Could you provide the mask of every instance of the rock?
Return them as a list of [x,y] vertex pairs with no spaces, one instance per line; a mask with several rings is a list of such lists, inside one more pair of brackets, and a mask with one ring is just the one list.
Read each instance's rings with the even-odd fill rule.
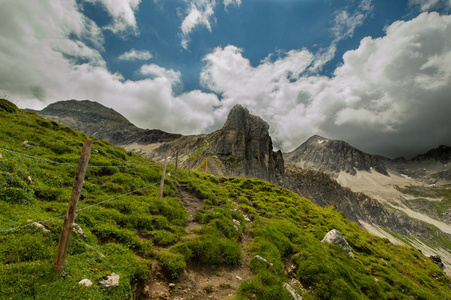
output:
[[233,222],[238,226],[240,226],[241,225],[239,221],[235,219],[233,219]]
[[256,255],[253,257],[262,261],[271,266],[273,266],[273,263],[269,262],[265,259],[259,255]]
[[22,142],[23,146],[28,149],[31,149],[35,146],[33,146],[27,143],[29,142],[25,140],[23,141]]
[[92,282],[88,279],[84,279],[80,281],[79,280],[78,284],[83,285],[87,287],[88,287],[92,286]]
[[444,271],[445,267],[442,261],[440,256],[436,255],[432,255],[431,257],[430,255],[430,259],[443,271]]
[[42,229],[42,231],[47,233],[51,231],[47,229],[46,230],[45,226],[39,223],[36,222],[32,224],[36,225],[35,226],[41,229]]
[[350,257],[355,258],[355,257],[351,250],[349,245],[341,234],[340,232],[335,229],[333,229],[327,233],[321,242],[324,242],[332,244],[337,244],[341,246],[342,248]]
[[112,273],[109,275],[108,275],[106,279],[100,281],[100,282],[98,283],[107,288],[117,286],[119,285],[119,280],[120,276],[118,274]]
[[286,283],[282,286],[289,291],[295,300],[301,300],[303,299],[296,291],[292,286],[287,283]]
[[82,237],[83,239],[87,239],[87,238],[82,229],[78,224],[73,223],[72,228],[73,228],[73,232],[74,232],[78,235]]

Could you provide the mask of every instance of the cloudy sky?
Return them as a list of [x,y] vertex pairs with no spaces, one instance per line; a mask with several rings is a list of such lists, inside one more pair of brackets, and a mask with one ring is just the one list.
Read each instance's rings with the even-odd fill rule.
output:
[[211,132],[221,127],[231,107],[239,102],[268,122],[275,146],[286,152],[294,149],[315,133],[333,139],[342,139],[365,151],[390,157],[411,156],[442,144],[451,144],[451,0],[146,0],[0,0],[0,97],[6,97],[22,108],[41,109],[52,102],[68,99],[87,99],[97,101],[118,111],[138,126],[186,134]]

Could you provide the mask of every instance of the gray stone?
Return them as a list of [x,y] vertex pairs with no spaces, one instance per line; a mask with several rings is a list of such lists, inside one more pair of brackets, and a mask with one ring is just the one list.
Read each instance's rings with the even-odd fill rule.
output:
[[324,242],[332,244],[336,244],[340,246],[348,255],[354,258],[355,257],[351,250],[350,246],[349,245],[339,231],[335,229],[333,229],[327,233],[321,242]]
[[301,300],[303,299],[296,291],[292,286],[287,283],[286,283],[282,286],[289,291],[295,300]]
[[117,286],[119,285],[119,281],[120,277],[118,274],[112,273],[109,275],[108,275],[106,279],[100,281],[100,282],[98,283],[107,288]]
[[273,263],[270,262],[265,259],[259,255],[256,255],[253,257],[262,261],[271,266],[273,266]]
[[88,279],[84,279],[80,281],[79,280],[78,284],[83,285],[87,287],[88,287],[92,286],[92,282]]

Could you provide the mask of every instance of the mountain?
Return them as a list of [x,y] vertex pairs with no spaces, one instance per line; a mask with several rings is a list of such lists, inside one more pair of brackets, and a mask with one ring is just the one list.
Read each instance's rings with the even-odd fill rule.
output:
[[[404,188],[407,184],[400,184],[396,187],[391,183],[394,177],[391,173],[394,167],[385,163],[393,161],[365,153],[342,141],[335,141],[316,136],[311,138],[292,153],[285,155],[288,161],[305,169],[285,167],[284,158],[279,150],[274,153],[268,124],[259,117],[251,115],[246,108],[238,105],[231,109],[223,128],[212,133],[180,137],[160,142],[135,142],[127,144],[129,140],[125,135],[123,140],[116,140],[116,144],[130,151],[161,162],[170,155],[172,163],[178,152],[179,157],[178,164],[183,168],[220,176],[255,178],[263,179],[294,191],[303,197],[309,198],[319,206],[334,206],[348,218],[367,230],[382,237],[388,237],[394,242],[412,245],[430,254],[438,254],[434,247],[425,247],[423,243],[429,244],[433,241],[450,239],[451,227],[442,221],[436,220],[417,210],[401,206],[402,202],[387,198],[388,193],[401,194],[400,188]],[[446,265],[451,265],[451,245],[439,245],[450,250],[441,253]],[[396,178],[404,183],[407,179],[398,174]],[[411,240],[400,239],[399,235],[407,236]],[[102,130],[110,132],[110,136],[117,136],[104,127]],[[89,120],[84,120],[85,126],[89,127]],[[443,220],[447,219],[447,214],[442,212]],[[97,136],[102,136],[102,132],[96,132]],[[66,102],[60,102],[63,107]]]
[[335,175],[343,171],[355,176],[358,171],[369,171],[373,169],[378,172],[384,175],[388,175],[386,168],[377,156],[368,154],[353,147],[344,141],[328,139],[317,135],[310,138],[303,144],[293,151],[284,155],[285,162],[304,169],[312,169],[325,172],[329,174]]
[[[372,235],[348,220],[333,207],[322,208],[291,191],[258,179],[213,176],[199,172],[179,170],[177,178],[166,176],[162,200],[157,197],[162,168],[159,164],[92,137],[93,149],[77,209],[76,223],[83,232],[72,232],[63,273],[55,273],[52,268],[56,248],[71,191],[81,146],[87,136],[75,130],[45,119],[33,113],[20,110],[8,101],[0,99],[0,244],[0,293],[4,299],[267,299],[360,299],[451,299],[450,279],[440,268],[440,258],[426,256],[417,249],[392,244],[389,240]],[[352,257],[338,245],[322,242],[323,238],[338,230],[352,251]],[[116,286],[104,287],[105,282],[112,277],[119,279]],[[23,140],[34,147],[24,147]]]
[[[405,177],[409,177],[428,182],[428,179],[439,178],[445,178],[451,167],[448,165],[451,161],[451,147],[442,145],[423,154],[420,154],[411,159],[407,160],[402,157],[393,160],[380,156],[366,153],[350,145],[344,141],[328,139],[317,135],[314,135],[292,152],[284,153],[285,162],[300,168],[316,170],[324,172],[336,178],[345,173],[354,176],[362,172],[372,173],[373,170],[378,173],[387,176],[395,175]],[[444,172],[441,177],[439,172]]]
[[70,100],[53,103],[37,113],[44,117],[102,139],[149,158],[161,161],[168,156],[174,157],[179,150],[181,167],[194,170],[201,168],[209,173],[222,176],[255,177],[275,183],[284,171],[282,153],[273,151],[271,138],[269,134],[269,125],[259,117],[251,115],[247,109],[239,105],[232,108],[222,129],[210,134],[186,136],[168,133],[160,130],[141,129],[132,124],[124,117],[113,110],[93,101],[80,101]]
[[[316,185],[305,184],[299,187],[291,184],[291,189],[310,198],[320,206],[334,205],[350,219],[361,224],[368,230],[373,231],[372,225],[383,226],[375,229],[387,228],[396,233],[404,232],[403,227],[408,231],[407,235],[425,238],[428,234],[426,228],[418,223],[413,224],[412,219],[418,220],[424,224],[429,224],[447,234],[451,234],[451,165],[451,148],[443,145],[408,160],[403,158],[391,159],[368,154],[351,146],[343,141],[337,141],[317,136],[313,136],[291,153],[283,154],[287,163],[304,169],[301,173],[314,178],[325,177],[315,172],[322,171],[335,178],[338,184],[353,191],[353,194],[340,192],[330,188],[334,184],[318,187],[328,180],[315,180]],[[368,196],[379,201],[368,207]],[[412,246],[420,247],[422,240],[413,242]],[[451,264],[451,258],[448,253],[446,260]]]
[[114,110],[106,107],[94,101],[85,100],[81,101],[75,100],[69,100],[65,101],[60,101],[49,105],[41,111],[33,111],[46,118],[96,137],[110,142],[114,144],[151,143],[156,143],[174,140],[182,136],[179,134],[172,134],[156,129],[151,130],[138,128],[123,116]]

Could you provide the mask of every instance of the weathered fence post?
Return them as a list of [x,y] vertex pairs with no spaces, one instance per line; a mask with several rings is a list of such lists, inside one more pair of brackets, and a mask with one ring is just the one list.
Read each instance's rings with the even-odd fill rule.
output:
[[167,162],[168,157],[165,157],[163,168],[161,180],[160,184],[160,188],[158,200],[160,201],[162,199],[164,183],[165,178],[165,174],[166,170]]
[[57,249],[53,268],[55,272],[60,272],[63,270],[68,246],[70,237],[72,231],[73,225],[76,215],[77,206],[82,187],[84,183],[84,179],[90,156],[92,143],[92,139],[86,139],[83,145],[75,179],[71,196],[67,211],[65,217]]

